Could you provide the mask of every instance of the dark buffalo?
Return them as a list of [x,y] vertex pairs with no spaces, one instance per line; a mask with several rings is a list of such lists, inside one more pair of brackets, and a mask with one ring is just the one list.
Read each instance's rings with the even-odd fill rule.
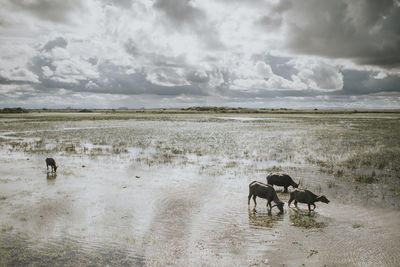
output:
[[315,210],[316,207],[315,202],[323,202],[327,204],[330,202],[324,195],[320,196],[315,195],[315,194],[308,190],[298,189],[293,190],[295,191],[290,192],[290,198],[288,202],[288,204],[289,208],[291,203],[294,199],[294,204],[297,209],[297,203],[299,202],[308,204],[309,214],[311,213],[311,206],[312,204],[314,208],[312,210]]
[[48,169],[48,167],[51,166],[52,170],[52,172],[56,172],[57,168],[55,160],[52,158],[46,158],[45,162],[46,160],[47,171]]
[[[280,213],[283,213],[283,209],[284,203],[280,201],[273,187],[273,186],[259,182],[255,181],[249,184],[249,186],[248,205],[250,205],[250,200],[253,196],[254,206],[253,210],[255,211],[257,205],[256,201],[256,197],[259,197],[267,200],[267,209],[269,205],[269,213],[271,213],[272,207],[277,206],[280,211]],[[276,202],[274,206],[271,205],[271,201],[272,201]]]
[[293,186],[294,188],[298,188],[299,184],[294,182],[292,178],[288,175],[283,173],[271,173],[267,175],[266,180],[267,178],[267,183],[271,185],[282,186],[284,187],[284,193],[286,193],[288,192],[288,188],[289,186]]

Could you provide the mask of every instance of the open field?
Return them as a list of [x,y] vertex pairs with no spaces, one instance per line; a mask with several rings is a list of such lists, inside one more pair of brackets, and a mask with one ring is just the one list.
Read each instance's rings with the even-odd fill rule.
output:
[[[400,266],[400,113],[264,113],[238,114],[175,112],[108,112],[96,111],[91,113],[42,112],[0,115],[0,262],[0,266],[52,265],[166,266],[275,266],[283,264],[291,266]],[[266,174],[273,171],[288,172],[302,187],[327,196],[331,201],[328,205],[318,202],[316,212],[309,217],[302,211],[294,211],[285,206],[285,214],[278,216],[274,208],[271,217],[266,214],[265,201],[258,199],[257,214],[247,208],[248,184],[254,180],[265,181]],[[54,157],[59,165],[56,176],[46,173],[45,157]],[[279,198],[287,203],[288,194],[278,193]]]

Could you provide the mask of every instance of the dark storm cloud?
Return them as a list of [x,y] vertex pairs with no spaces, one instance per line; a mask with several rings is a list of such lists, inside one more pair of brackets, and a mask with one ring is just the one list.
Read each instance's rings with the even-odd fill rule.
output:
[[52,50],[53,48],[57,47],[66,48],[68,43],[67,40],[62,37],[57,37],[56,39],[48,41],[43,47],[42,50],[47,52]]
[[358,95],[375,93],[386,92],[400,92],[400,86],[399,88],[400,81],[400,77],[393,75],[388,75],[387,77],[380,79],[374,78],[376,75],[376,73],[364,71],[354,70],[343,70],[342,73],[343,73],[344,85],[343,90],[339,93],[347,95],[349,94],[354,95]]
[[130,8],[132,6],[132,2],[135,0],[103,0],[104,2],[104,3],[108,4],[112,4],[123,7],[124,8]]
[[208,49],[220,50],[225,48],[225,44],[220,39],[218,30],[208,21],[207,14],[201,9],[194,6],[191,0],[157,0],[154,4],[154,8],[166,16],[168,23],[165,24],[166,29],[170,31],[177,31],[181,33],[195,33],[195,36],[199,39],[199,43],[204,47]]
[[154,5],[154,7],[164,13],[168,18],[175,26],[179,28],[185,25],[195,25],[201,20],[205,18],[205,14],[202,10],[197,8],[192,5],[190,0],[157,0]]
[[257,22],[256,20],[256,24],[258,24],[266,28],[267,29],[274,29],[280,27],[282,24],[283,20],[281,16],[274,16],[269,15],[265,16],[262,16]]
[[350,59],[360,64],[376,65],[387,68],[400,67],[400,5],[393,0],[386,0],[378,1],[374,0],[362,1],[352,1],[340,0],[336,1],[324,0],[295,1],[291,0],[292,7],[285,12],[285,19],[288,26],[288,38],[286,44],[288,48],[297,53],[323,56],[334,58],[345,58]]
[[57,22],[65,22],[69,20],[69,15],[78,9],[82,8],[82,1],[76,0],[65,0],[61,1],[43,0],[34,0],[30,1],[20,0],[7,0],[8,4],[16,11],[23,11],[33,15],[40,19],[52,21]]
[[291,57],[275,56],[274,56],[270,54],[266,54],[268,55],[262,57],[263,61],[264,61],[270,65],[273,72],[274,73],[288,80],[290,80],[292,76],[298,73],[298,69],[297,71],[291,64],[288,63],[293,59]]

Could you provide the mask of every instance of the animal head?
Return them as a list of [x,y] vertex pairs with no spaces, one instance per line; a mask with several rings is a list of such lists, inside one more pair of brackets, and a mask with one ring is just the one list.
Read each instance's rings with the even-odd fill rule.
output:
[[318,201],[328,204],[330,202],[323,194],[322,196],[318,196],[316,199],[316,201]]
[[298,188],[299,184],[300,183],[296,183],[294,182],[293,186],[294,188]]
[[280,211],[280,213],[283,213],[284,212],[283,208],[284,204],[284,202],[280,201],[276,203],[276,205]]
[[54,171],[56,172],[58,167],[59,166],[54,166]]

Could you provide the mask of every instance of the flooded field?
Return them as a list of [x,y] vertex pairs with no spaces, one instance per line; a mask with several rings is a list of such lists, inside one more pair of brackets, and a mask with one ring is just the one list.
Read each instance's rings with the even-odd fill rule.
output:
[[[0,266],[283,266],[400,266],[400,114],[251,114],[151,114],[147,113],[112,115],[101,113],[79,114],[38,113],[0,117]],[[328,196],[330,204],[318,203],[315,211],[308,217],[305,204],[299,204],[301,211],[288,208],[289,195],[281,192],[277,195],[285,203],[284,214],[280,215],[275,207],[268,216],[265,200],[257,199],[257,213],[247,206],[248,184],[255,180],[266,182],[266,174],[277,171],[288,173],[301,187]],[[46,157],[53,157],[59,167],[56,174],[46,171]]]

